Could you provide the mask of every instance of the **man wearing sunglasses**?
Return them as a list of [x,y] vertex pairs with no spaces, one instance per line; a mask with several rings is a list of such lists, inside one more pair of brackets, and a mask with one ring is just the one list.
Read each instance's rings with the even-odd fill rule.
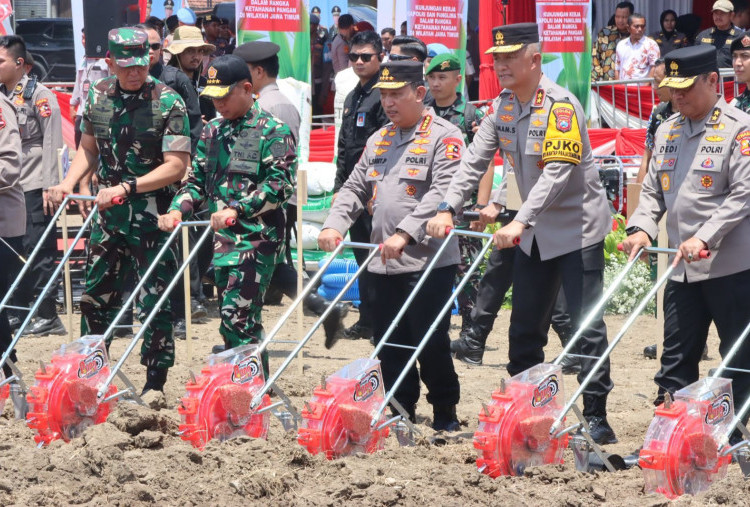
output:
[[[382,43],[380,38],[374,31],[364,31],[356,34],[352,40],[352,46],[348,57],[354,72],[359,78],[359,82],[354,89],[345,99],[341,128],[339,132],[337,167],[334,191],[334,202],[338,192],[348,178],[361,155],[370,136],[389,121],[381,105],[379,89],[372,86],[377,83],[382,53]],[[344,332],[345,337],[350,339],[371,338],[373,326],[371,314],[372,295],[370,291],[370,274],[366,271],[359,277],[359,287],[361,298],[359,321]],[[371,217],[370,213],[362,213],[349,230],[352,241],[369,242],[372,229]],[[364,262],[368,252],[356,248],[354,252],[359,263]]]

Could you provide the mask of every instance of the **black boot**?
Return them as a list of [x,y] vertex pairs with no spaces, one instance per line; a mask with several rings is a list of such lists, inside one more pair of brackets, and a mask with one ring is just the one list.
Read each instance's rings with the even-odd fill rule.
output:
[[470,365],[481,365],[485,348],[486,336],[482,336],[478,330],[471,325],[464,334],[463,332],[458,339],[451,342],[450,346],[451,352],[455,358],[460,360]]
[[598,445],[613,444],[618,442],[616,435],[606,419],[606,402],[607,396],[599,396],[583,394],[583,401],[584,407],[583,414],[589,425],[590,436]]
[[[577,348],[575,345],[563,358],[559,363],[562,368],[562,373],[576,375],[581,372],[581,361],[579,357],[572,356],[571,354],[577,354]],[[559,329],[555,330],[559,337],[563,348],[566,347],[573,335],[570,329]]]
[[[409,421],[416,424],[416,415],[415,411],[416,407],[410,404],[405,405],[401,404],[408,415]],[[391,414],[393,417],[401,415],[395,408],[391,406]]]
[[[348,307],[338,302],[323,322],[324,331],[326,336],[325,343],[326,348],[330,349],[344,333],[343,319],[348,312]],[[313,292],[307,295],[303,301],[303,306],[317,316],[321,316],[329,306],[328,301],[317,293]]]
[[433,419],[432,428],[437,431],[445,431],[449,432],[458,431],[460,428],[460,424],[457,418],[456,409],[456,405],[444,405],[446,406],[435,405],[433,408]]
[[149,391],[153,390],[162,392],[167,379],[168,369],[166,368],[147,367],[147,375],[146,382],[140,396],[145,395]]

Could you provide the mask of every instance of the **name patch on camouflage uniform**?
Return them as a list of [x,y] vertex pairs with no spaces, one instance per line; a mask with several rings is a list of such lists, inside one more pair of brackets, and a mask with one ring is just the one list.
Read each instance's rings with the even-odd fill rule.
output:
[[575,164],[579,164],[582,158],[583,144],[576,114],[572,104],[564,102],[558,102],[552,107],[542,149],[542,159],[545,164],[549,162],[569,162]]

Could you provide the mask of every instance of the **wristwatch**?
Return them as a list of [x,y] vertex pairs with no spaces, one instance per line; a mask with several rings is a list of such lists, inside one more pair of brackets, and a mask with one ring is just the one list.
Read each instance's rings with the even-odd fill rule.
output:
[[437,212],[450,212],[452,216],[456,216],[456,212],[455,210],[448,202],[444,201],[439,204],[437,208]]
[[651,241],[652,239],[650,236],[646,231],[639,227],[635,226],[633,226],[626,228],[626,231],[625,231],[628,236],[632,235],[638,232],[644,232],[648,236]]
[[238,218],[242,215],[242,211],[240,203],[236,200],[233,200],[228,203],[227,208],[235,210],[238,216]]
[[134,177],[126,177],[123,182],[129,185],[130,190],[127,195],[132,195],[137,193],[137,185],[136,178]]

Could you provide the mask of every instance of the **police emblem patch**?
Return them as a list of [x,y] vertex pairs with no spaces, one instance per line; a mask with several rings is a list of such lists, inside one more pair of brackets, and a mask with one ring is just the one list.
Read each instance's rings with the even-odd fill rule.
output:
[[671,186],[671,180],[669,174],[665,173],[660,176],[660,178],[662,189],[665,192],[669,191],[669,190]]
[[713,183],[713,178],[709,175],[705,175],[701,177],[701,184],[704,188],[708,188],[712,187]]
[[406,194],[410,196],[414,196],[417,192],[417,190],[416,186],[412,185],[407,185],[406,190]]
[[556,127],[560,132],[564,133],[570,131],[572,127],[572,118],[574,111],[572,108],[563,106],[556,108],[553,112],[556,122]]

